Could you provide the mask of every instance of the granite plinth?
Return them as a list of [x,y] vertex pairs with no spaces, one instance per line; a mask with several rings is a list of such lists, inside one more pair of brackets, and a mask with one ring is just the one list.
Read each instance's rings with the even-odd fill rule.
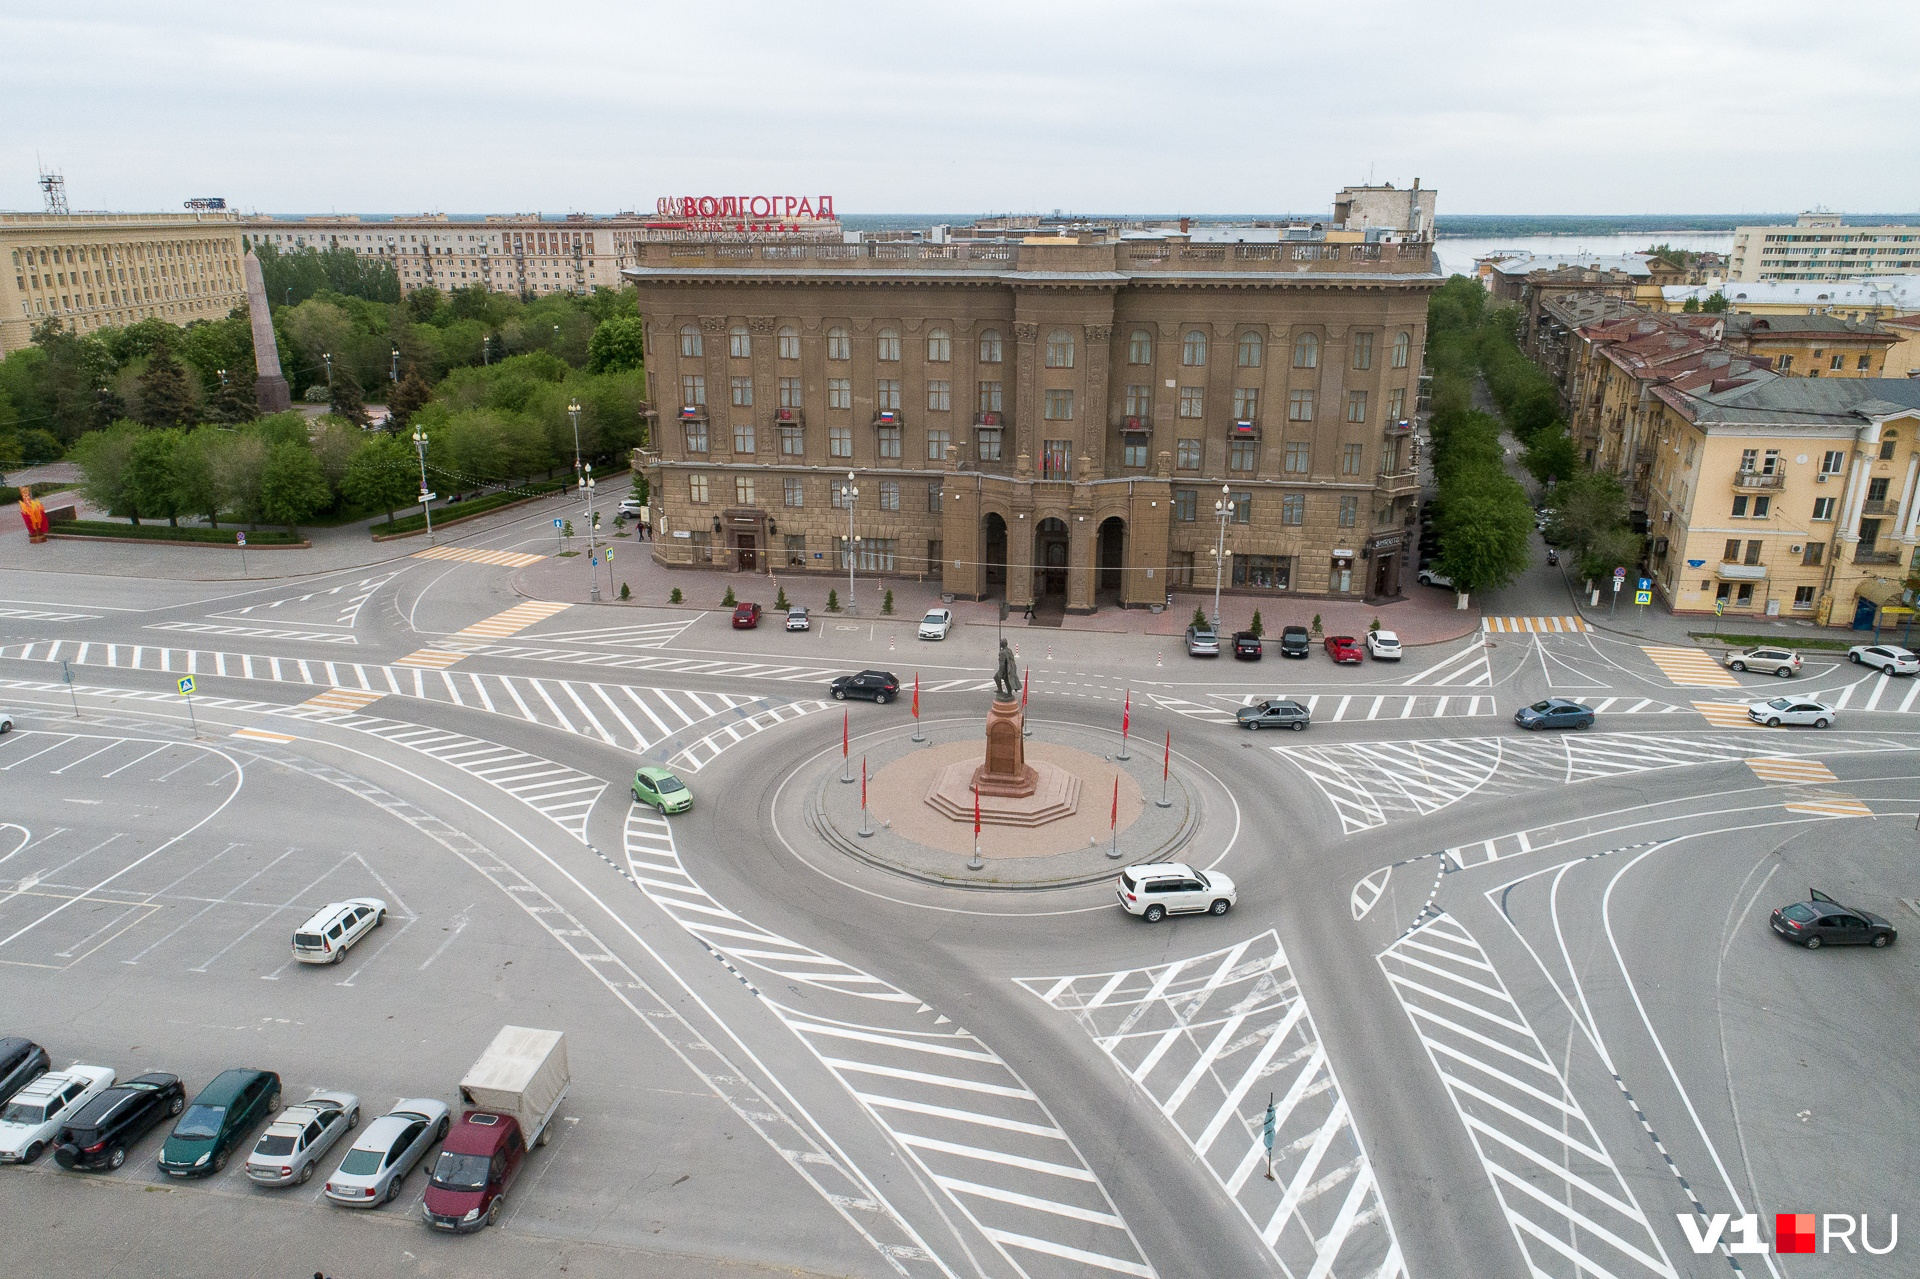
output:
[[[1077,812],[1082,779],[1069,769],[1043,762],[1024,766],[1024,787],[991,790],[983,783],[979,788],[978,811],[983,825],[1034,828],[1072,816]],[[964,759],[941,768],[934,776],[925,797],[926,805],[949,820],[971,823],[975,812],[974,785],[984,768]]]

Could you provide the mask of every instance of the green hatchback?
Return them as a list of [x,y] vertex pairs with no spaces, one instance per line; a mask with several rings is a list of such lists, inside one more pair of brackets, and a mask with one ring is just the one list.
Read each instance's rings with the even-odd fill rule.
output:
[[637,770],[631,789],[634,801],[655,808],[662,815],[684,812],[691,808],[693,801],[692,791],[674,773],[662,767],[648,766]]
[[209,1176],[223,1169],[232,1151],[246,1139],[254,1125],[280,1107],[281,1081],[275,1072],[243,1068],[224,1071],[201,1090],[175,1125],[157,1157],[160,1169],[173,1177]]

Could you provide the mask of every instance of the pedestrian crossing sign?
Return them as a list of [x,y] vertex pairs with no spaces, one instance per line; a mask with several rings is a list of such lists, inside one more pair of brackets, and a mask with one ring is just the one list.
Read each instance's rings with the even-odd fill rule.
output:
[[1635,592],[1635,603],[1639,605],[1649,605],[1651,602],[1651,591],[1643,589]]
[[192,677],[182,677],[177,682],[178,690],[180,694],[184,696],[189,695],[194,691],[195,683]]

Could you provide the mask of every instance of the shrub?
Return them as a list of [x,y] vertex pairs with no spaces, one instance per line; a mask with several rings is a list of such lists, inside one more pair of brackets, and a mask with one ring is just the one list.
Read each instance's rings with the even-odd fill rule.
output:
[[1378,633],[1381,629],[1381,622],[1376,616],[1371,622],[1368,629],[1373,633]]
[[619,598],[624,602],[629,601],[631,597],[630,589],[628,584],[624,582],[620,586]]
[[830,589],[826,607],[828,612],[832,613],[836,613],[840,611],[840,603],[837,596],[837,591]]
[[670,603],[675,604],[681,604],[683,601],[683,595],[680,588],[674,587],[670,594]]
[[1311,633],[1316,636],[1323,634],[1322,616],[1316,613],[1313,617],[1311,623]]
[[733,589],[730,585],[726,590],[722,602],[723,606],[731,608],[737,605],[737,599]]
[[1191,625],[1202,628],[1206,628],[1209,624],[1208,620],[1204,611],[1200,607],[1196,607],[1191,620]]
[[1253,613],[1249,629],[1252,635],[1259,639],[1263,634],[1263,623],[1260,611],[1256,609]]
[[894,611],[894,599],[892,591],[889,589],[885,591],[882,608],[883,614],[892,614]]
[[787,611],[791,606],[782,586],[778,591],[775,602],[774,607],[777,611]]

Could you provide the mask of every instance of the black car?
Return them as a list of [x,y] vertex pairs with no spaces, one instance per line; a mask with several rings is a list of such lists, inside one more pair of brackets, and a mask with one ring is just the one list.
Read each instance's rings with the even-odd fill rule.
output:
[[831,681],[830,689],[835,700],[845,700],[850,697],[871,699],[880,704],[885,704],[897,696],[900,690],[900,683],[897,677],[888,671],[867,670],[854,675],[837,677]]
[[1312,647],[1310,634],[1306,627],[1297,625],[1290,625],[1283,628],[1279,641],[1280,652],[1283,657],[1304,659],[1308,657]]
[[50,1068],[49,1056],[43,1048],[27,1038],[9,1036],[0,1039],[0,1104],[12,1097],[14,1093]]
[[1233,652],[1236,659],[1259,661],[1263,655],[1262,642],[1260,636],[1249,630],[1235,633],[1233,637]]
[[1874,913],[1841,905],[1829,896],[1814,888],[1808,901],[1791,903],[1772,912],[1770,922],[1775,933],[1808,949],[1817,949],[1824,945],[1866,945],[1881,949],[1897,940],[1897,931],[1888,920]]
[[66,1169],[117,1169],[125,1162],[127,1149],[162,1121],[180,1114],[185,1106],[184,1084],[176,1075],[155,1072],[141,1075],[103,1091],[79,1110],[62,1127],[54,1153],[56,1161]]

